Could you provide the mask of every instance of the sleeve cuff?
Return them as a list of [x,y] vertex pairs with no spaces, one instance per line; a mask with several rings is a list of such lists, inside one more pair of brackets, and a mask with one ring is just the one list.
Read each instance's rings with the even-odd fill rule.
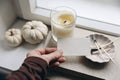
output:
[[23,61],[26,62],[33,62],[37,64],[40,64],[43,68],[47,68],[48,66],[47,62],[44,60],[38,57],[28,57]]

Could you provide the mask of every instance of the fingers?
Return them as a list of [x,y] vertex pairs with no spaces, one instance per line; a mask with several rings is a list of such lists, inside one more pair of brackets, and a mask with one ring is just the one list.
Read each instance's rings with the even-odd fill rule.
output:
[[53,66],[59,66],[60,64],[61,63],[65,61],[66,60],[65,57],[61,56],[63,57],[60,57],[57,61],[53,63]]
[[60,64],[60,62],[56,62],[51,66],[59,66]]
[[61,63],[65,61],[66,60],[65,57],[61,56],[63,57],[61,57],[53,63],[51,63],[51,67],[54,66],[59,66],[60,64]]
[[59,66],[60,64],[60,62],[56,62],[52,63],[49,67]]
[[66,60],[67,59],[63,56],[61,57],[56,61],[59,61],[61,64],[61,62],[65,62]]
[[62,56],[63,52],[62,50],[57,50],[49,54],[46,54],[50,57],[49,58],[50,61],[58,59]]
[[46,54],[48,54],[57,50],[57,48],[45,48]]
[[48,54],[57,50],[56,48],[45,48],[41,49],[36,49],[37,52],[38,50],[41,55],[46,54]]

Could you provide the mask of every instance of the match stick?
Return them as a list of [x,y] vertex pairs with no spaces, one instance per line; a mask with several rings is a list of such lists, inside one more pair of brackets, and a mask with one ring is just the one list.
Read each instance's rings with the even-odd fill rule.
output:
[[[105,47],[110,45],[111,44],[112,44],[120,39],[120,37],[119,37],[114,40],[106,44],[100,46],[104,48]],[[91,46],[89,47],[93,48],[95,47]]]
[[111,60],[114,64],[116,64],[115,60],[108,54],[106,50],[102,47],[101,46],[98,42],[96,42],[97,44],[105,53]]
[[102,59],[104,60],[102,52],[99,47],[97,43],[96,42],[95,36],[92,36],[92,40],[93,39],[96,46],[100,54],[102,55]]
[[101,46],[104,47],[105,47],[111,44],[112,44],[120,39],[120,37],[118,38],[117,38],[114,40],[104,45]]
[[[96,50],[98,51],[91,52],[94,54],[98,53],[100,51]],[[104,50],[108,51],[107,52],[111,50],[111,48],[109,48]],[[102,52],[103,52],[103,51],[102,50]]]

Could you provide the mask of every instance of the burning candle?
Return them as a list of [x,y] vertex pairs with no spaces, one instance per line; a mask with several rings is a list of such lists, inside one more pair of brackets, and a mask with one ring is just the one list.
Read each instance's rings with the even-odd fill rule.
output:
[[58,38],[62,38],[71,37],[73,34],[74,29],[76,20],[76,15],[74,10],[70,8],[64,7],[59,7],[57,8],[51,12],[51,23],[52,31],[52,35],[55,40]]

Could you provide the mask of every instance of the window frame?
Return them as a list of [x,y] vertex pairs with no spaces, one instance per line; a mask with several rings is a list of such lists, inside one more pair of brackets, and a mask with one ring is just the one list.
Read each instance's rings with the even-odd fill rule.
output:
[[[50,25],[50,14],[51,10],[49,9],[44,8],[40,7],[38,7],[40,8],[36,7],[36,0],[19,0],[19,4],[22,15],[22,16],[24,19],[33,20],[40,20],[44,22],[45,24]],[[95,31],[104,33],[116,36],[120,36],[120,26],[118,25],[113,24],[104,22],[91,19],[80,16],[77,16],[76,27],[87,29]]]

